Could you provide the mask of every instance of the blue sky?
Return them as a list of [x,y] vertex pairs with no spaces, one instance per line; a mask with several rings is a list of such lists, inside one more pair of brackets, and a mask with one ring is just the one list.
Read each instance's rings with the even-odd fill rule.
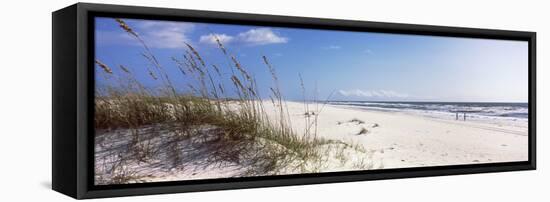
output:
[[[125,19],[127,23],[144,39],[176,85],[184,87],[190,80],[181,75],[171,57],[181,58],[186,49],[185,42],[191,44],[198,50],[208,63],[217,65],[228,75],[228,62],[216,45],[212,35],[216,35],[237,58],[247,70],[256,77],[263,95],[267,95],[272,82],[269,72],[262,60],[263,55],[267,56],[277,72],[285,98],[292,100],[303,99],[299,76],[301,74],[305,84],[308,98],[312,98],[316,88],[319,99],[326,99],[331,92],[335,92],[330,99],[337,100],[399,101],[500,102],[526,102],[528,85],[528,42],[497,40],[355,32],[269,27]],[[139,81],[150,87],[160,86],[160,82],[150,78],[146,70],[146,59],[140,55],[143,49],[136,40],[120,29],[113,18],[96,18],[96,58],[109,66],[125,65],[134,73]],[[98,86],[108,82],[98,75],[96,79]],[[122,75],[119,69],[113,69],[114,73]]]

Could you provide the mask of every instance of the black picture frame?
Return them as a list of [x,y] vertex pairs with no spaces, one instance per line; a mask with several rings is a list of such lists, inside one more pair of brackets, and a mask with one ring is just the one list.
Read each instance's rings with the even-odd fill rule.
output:
[[[52,189],[78,199],[138,195],[249,188],[372,180],[496,172],[527,170],[536,170],[536,32],[530,32],[435,26],[343,20],[220,12],[159,8],[80,3],[55,11],[52,15],[53,24],[52,57],[53,90],[52,157]],[[93,125],[94,67],[93,20],[95,16],[203,22],[324,29],[438,36],[450,36],[476,38],[528,41],[529,71],[528,69],[529,85],[528,113],[529,118],[528,161],[520,162],[497,163],[375,170],[272,176],[214,179],[134,184],[108,185],[94,185],[93,160]]]

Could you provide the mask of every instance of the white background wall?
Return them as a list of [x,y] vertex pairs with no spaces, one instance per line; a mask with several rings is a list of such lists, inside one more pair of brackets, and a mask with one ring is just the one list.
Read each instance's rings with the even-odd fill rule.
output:
[[[212,0],[153,0],[125,1],[90,1],[98,3],[116,3],[121,4],[254,13],[406,23],[534,31],[538,33],[538,84],[538,130],[538,171],[531,171],[391,180],[239,190],[118,198],[107,201],[286,201],[493,201],[526,201],[530,199],[549,199],[550,162],[546,154],[550,151],[548,141],[550,110],[546,103],[550,102],[549,79],[550,71],[546,68],[549,64],[550,28],[548,23],[550,8],[545,1],[509,1],[503,0],[489,1],[464,0],[449,2],[436,0],[382,1],[336,0],[332,1],[264,0],[247,1],[243,0],[216,1]],[[68,0],[42,1],[20,1],[1,1],[0,23],[0,201],[64,201],[70,198],[50,190],[51,180],[51,12],[74,3]]]

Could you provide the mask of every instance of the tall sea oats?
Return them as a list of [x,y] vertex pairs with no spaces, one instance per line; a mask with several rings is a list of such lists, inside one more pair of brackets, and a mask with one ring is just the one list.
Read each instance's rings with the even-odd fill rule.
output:
[[109,74],[112,74],[113,73],[111,68],[107,66],[107,65],[96,59],[95,62],[98,66],[102,68],[104,71],[105,72]]

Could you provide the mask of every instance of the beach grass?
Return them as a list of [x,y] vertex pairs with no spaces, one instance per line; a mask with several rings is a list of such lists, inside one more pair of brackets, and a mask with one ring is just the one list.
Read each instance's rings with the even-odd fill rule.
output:
[[[140,135],[140,131],[151,126],[163,128],[154,132],[173,134],[178,141],[191,140],[195,143],[204,145],[215,150],[211,156],[217,161],[227,161],[239,164],[246,163],[249,168],[247,172],[248,176],[278,174],[291,168],[303,172],[316,172],[306,167],[313,162],[323,161],[323,154],[320,148],[329,144],[343,144],[338,141],[327,140],[317,136],[317,119],[322,110],[318,103],[314,107],[310,107],[305,96],[305,88],[300,74],[300,80],[304,95],[305,120],[308,127],[300,135],[292,128],[285,100],[279,88],[279,81],[275,69],[265,55],[262,59],[273,80],[270,97],[271,103],[277,108],[277,119],[270,118],[265,111],[264,100],[260,97],[258,87],[255,79],[229,50],[217,39],[217,46],[229,64],[225,66],[210,64],[191,44],[187,44],[183,58],[172,57],[171,59],[181,74],[177,75],[193,81],[185,89],[177,88],[173,83],[171,77],[157,59],[146,42],[123,19],[116,19],[116,23],[140,44],[144,51],[142,55],[146,65],[141,71],[147,72],[150,78],[162,84],[162,88],[150,89],[136,79],[135,73],[123,64],[113,65],[103,63],[99,57],[95,61],[100,73],[110,84],[96,88],[94,125],[98,135],[101,131],[129,130],[132,135],[129,152],[133,154],[131,158],[139,162],[147,162],[161,149],[172,149],[174,162],[179,162],[180,152],[173,148],[158,148]],[[113,171],[112,179],[108,180],[103,179],[104,183],[117,184],[133,182],[140,182],[142,177],[126,168],[124,164],[128,157],[121,158],[108,169]],[[228,68],[230,75],[222,74],[220,68]],[[224,80],[229,81],[233,85],[224,85]],[[338,154],[345,160],[343,151]],[[121,71],[112,71],[116,67]]]

